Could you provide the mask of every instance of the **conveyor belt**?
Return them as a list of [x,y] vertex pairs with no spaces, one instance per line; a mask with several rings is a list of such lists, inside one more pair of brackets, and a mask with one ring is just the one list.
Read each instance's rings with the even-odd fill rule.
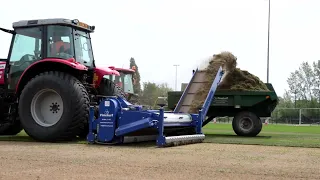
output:
[[188,113],[190,109],[192,103],[194,99],[196,93],[199,89],[203,87],[209,83],[213,83],[207,80],[206,76],[204,71],[196,71],[193,76],[191,80],[185,89],[174,111],[176,113],[180,112],[183,113]]

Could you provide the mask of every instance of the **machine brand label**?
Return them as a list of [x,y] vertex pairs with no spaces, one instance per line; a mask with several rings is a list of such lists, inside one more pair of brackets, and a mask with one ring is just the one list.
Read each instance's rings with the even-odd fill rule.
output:
[[227,104],[228,102],[228,97],[214,97],[214,98],[213,102],[219,104]]
[[100,117],[113,117],[113,114],[100,114]]
[[100,117],[113,117],[113,114],[109,114],[109,111],[107,110],[103,113],[105,114],[100,114]]
[[215,97],[215,100],[228,100],[228,97]]

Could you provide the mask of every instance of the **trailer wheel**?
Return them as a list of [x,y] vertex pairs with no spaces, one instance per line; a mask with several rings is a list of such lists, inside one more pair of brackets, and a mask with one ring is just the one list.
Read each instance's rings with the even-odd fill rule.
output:
[[32,79],[24,88],[20,96],[19,105],[19,111],[21,124],[28,135],[34,139],[40,141],[46,141],[50,142],[70,140],[76,137],[87,121],[89,112],[89,99],[88,94],[85,88],[78,79],[68,74],[61,72],[44,72]]
[[244,111],[239,113],[233,118],[232,125],[233,129],[236,134],[240,136],[251,136],[251,137],[255,136],[259,134],[262,128],[262,123],[260,118],[253,113],[248,111]]

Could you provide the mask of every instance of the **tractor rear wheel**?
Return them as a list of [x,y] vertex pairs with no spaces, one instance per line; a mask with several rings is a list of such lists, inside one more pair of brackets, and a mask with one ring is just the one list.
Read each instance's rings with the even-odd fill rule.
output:
[[35,140],[52,142],[57,141],[64,141],[73,139],[78,135],[85,125],[87,121],[89,112],[89,96],[83,84],[76,78],[68,74],[61,72],[44,72],[32,79],[24,88],[20,96],[19,107],[20,120],[23,127],[27,134]]

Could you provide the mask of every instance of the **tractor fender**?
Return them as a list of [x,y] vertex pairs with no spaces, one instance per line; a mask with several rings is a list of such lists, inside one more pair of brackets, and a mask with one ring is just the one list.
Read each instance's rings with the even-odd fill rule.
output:
[[15,93],[19,93],[31,78],[32,78],[38,74],[45,71],[65,71],[72,74],[79,71],[87,71],[88,69],[87,67],[77,62],[76,62],[74,58],[71,58],[67,60],[54,58],[47,58],[35,62],[31,64],[28,68],[26,68],[20,77],[17,83]]
[[93,83],[95,88],[96,88],[100,85],[101,81],[102,80],[104,75],[111,75],[120,76],[120,73],[116,70],[112,68],[108,67],[95,67],[94,70],[94,74]]

